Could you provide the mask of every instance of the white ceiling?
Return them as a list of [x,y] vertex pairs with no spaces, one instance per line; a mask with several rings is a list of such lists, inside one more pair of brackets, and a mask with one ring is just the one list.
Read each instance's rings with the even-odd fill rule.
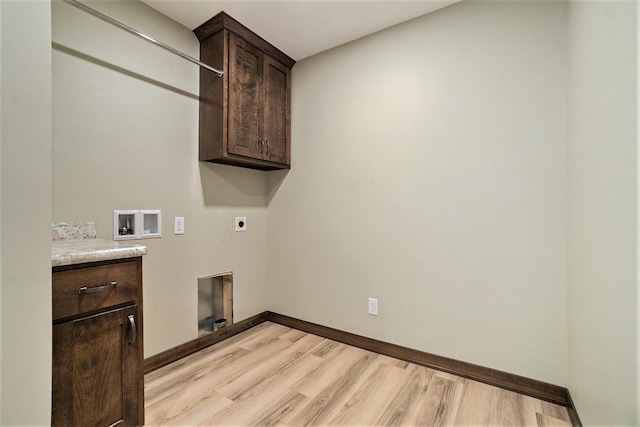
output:
[[224,11],[295,60],[299,60],[400,23],[431,12],[462,0],[215,0],[143,0],[141,1],[192,30],[221,11]]

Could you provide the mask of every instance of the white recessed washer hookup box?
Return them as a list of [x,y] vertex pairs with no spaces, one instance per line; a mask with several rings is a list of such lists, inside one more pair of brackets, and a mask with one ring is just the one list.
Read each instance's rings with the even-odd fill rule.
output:
[[114,240],[126,240],[135,239],[154,238],[161,237],[161,210],[113,210],[113,224]]
[[139,228],[137,225],[137,211],[133,210],[114,210],[114,240],[119,240],[138,239]]
[[143,238],[161,237],[161,210],[144,210],[140,211],[142,215],[142,221],[143,225],[142,230],[142,234]]

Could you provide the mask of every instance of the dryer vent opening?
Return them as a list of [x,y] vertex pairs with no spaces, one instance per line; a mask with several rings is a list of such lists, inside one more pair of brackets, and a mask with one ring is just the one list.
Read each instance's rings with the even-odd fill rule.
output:
[[200,278],[198,280],[198,333],[200,337],[233,324],[233,272],[226,273]]

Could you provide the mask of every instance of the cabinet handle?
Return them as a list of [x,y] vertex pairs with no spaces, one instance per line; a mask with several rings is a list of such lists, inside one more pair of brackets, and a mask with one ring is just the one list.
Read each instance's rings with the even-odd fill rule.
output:
[[131,338],[127,344],[132,345],[136,342],[137,338],[137,331],[134,314],[128,316],[128,320],[132,331],[131,336]]
[[266,154],[268,157],[269,153],[269,144],[268,140],[265,140],[266,144]]
[[117,285],[117,281],[112,281],[110,284],[102,286],[89,288],[90,287],[84,286],[79,288],[78,290],[78,294],[83,295],[81,294],[99,292],[115,288]]
[[260,152],[261,152],[261,147],[262,139],[263,138],[259,137],[256,143],[256,150]]

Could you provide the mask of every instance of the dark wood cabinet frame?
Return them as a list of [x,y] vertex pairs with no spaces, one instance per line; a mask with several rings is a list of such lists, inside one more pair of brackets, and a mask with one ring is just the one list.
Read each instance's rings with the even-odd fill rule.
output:
[[265,170],[290,169],[291,159],[291,69],[296,62],[222,11],[193,31],[200,41],[201,61],[225,72],[222,78],[203,68],[200,72],[199,158],[199,160]]
[[142,258],[136,258],[80,264],[53,268],[53,309],[52,426],[82,425],[103,426],[117,425],[126,426],[140,426],[144,424],[144,391],[142,303]]

